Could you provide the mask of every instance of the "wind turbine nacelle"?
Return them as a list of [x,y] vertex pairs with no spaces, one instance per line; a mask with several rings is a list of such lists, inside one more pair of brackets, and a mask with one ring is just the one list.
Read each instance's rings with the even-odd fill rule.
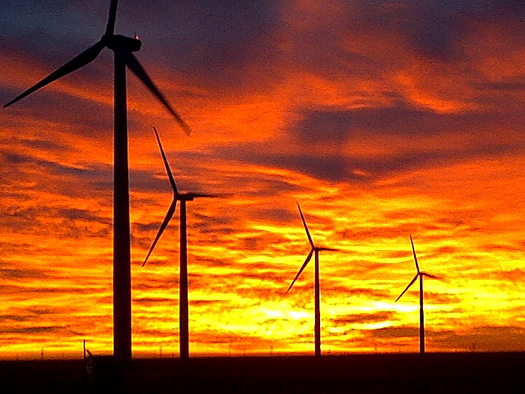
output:
[[114,35],[112,38],[113,42],[114,41],[118,44],[125,47],[131,51],[131,52],[135,52],[140,50],[142,44],[139,38],[133,38],[120,35]]

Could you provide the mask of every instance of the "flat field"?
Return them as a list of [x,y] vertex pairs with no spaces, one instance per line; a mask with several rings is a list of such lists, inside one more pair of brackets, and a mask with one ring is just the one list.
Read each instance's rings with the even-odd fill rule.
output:
[[87,373],[84,362],[80,360],[48,361],[0,361],[1,393],[69,392],[76,393],[123,392],[128,393],[345,393],[525,393],[525,353],[446,353],[442,354],[403,354],[324,356],[318,360],[313,357],[227,357],[193,358],[184,364],[176,359],[137,359],[130,365],[116,364],[111,358],[95,358],[91,374]]

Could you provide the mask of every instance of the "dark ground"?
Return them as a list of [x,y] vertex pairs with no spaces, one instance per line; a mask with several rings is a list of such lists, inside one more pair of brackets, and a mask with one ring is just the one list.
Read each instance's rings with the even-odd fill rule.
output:
[[[115,365],[110,358],[95,358],[94,375],[91,379],[85,371],[84,362],[79,360],[61,361],[0,361],[0,393],[36,393],[40,392],[63,393],[90,393],[113,392],[146,393],[376,393],[525,393],[525,353],[450,353],[445,354],[427,354],[422,357],[416,354],[324,356],[318,361],[313,357],[261,357],[193,358],[185,366],[175,359],[137,359],[129,367]],[[119,375],[120,366],[122,370],[120,381],[114,377]]]

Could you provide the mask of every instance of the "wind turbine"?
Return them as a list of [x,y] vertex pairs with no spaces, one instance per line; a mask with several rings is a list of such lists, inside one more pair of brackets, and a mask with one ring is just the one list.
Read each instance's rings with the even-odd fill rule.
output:
[[126,77],[126,66],[134,73],[173,116],[187,134],[191,131],[186,123],[172,107],[153,82],[132,52],[140,51],[141,41],[136,37],[132,38],[114,34],[117,6],[118,0],[112,0],[110,4],[109,15],[105,33],[98,42],[49,75],[5,105],[4,109],[39,89],[68,74],[77,70],[95,60],[102,50],[107,47],[114,52],[114,228],[113,251],[113,292],[114,314],[114,354],[117,358],[126,359],[132,359],[131,323],[131,283],[129,195],[127,118]]
[[416,268],[417,272],[413,279],[395,301],[396,302],[398,301],[419,277],[420,281],[420,292],[419,290],[420,298],[420,354],[425,354],[425,335],[424,326],[425,322],[424,317],[424,302],[423,279],[424,276],[435,279],[442,279],[438,277],[421,271],[418,262],[413,240],[410,234],[410,239]]
[[315,357],[321,357],[321,329],[320,306],[320,284],[319,261],[319,251],[339,251],[335,249],[323,247],[317,247],[314,243],[309,231],[308,227],[300,206],[297,202],[297,204],[300,214],[306,233],[309,242],[311,247],[310,251],[305,261],[289,287],[286,293],[290,291],[294,284],[308,264],[314,254],[315,254],[315,270],[314,268],[315,291],[314,295],[315,299],[315,324],[314,328],[315,348]]
[[142,266],[145,266],[153,250],[171,219],[176,209],[177,201],[180,201],[180,263],[179,296],[179,325],[180,331],[179,335],[180,357],[183,361],[189,359],[189,333],[188,280],[187,257],[187,229],[186,206],[186,201],[192,201],[196,198],[206,197],[216,197],[216,195],[199,193],[179,193],[175,183],[173,175],[164,151],[156,127],[154,130],[166,170],[173,192],[173,199],[169,208]]

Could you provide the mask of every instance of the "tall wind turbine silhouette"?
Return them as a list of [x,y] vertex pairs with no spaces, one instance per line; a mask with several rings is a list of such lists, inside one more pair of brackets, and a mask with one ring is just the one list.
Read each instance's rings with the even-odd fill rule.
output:
[[132,38],[114,34],[118,0],[112,0],[110,4],[109,15],[105,33],[98,42],[49,75],[5,105],[4,109],[32,93],[56,80],[81,68],[96,59],[102,50],[107,47],[114,52],[114,228],[113,251],[113,292],[114,314],[114,354],[117,358],[126,359],[132,359],[131,323],[131,270],[129,198],[128,149],[127,124],[126,71],[126,66],[134,73],[173,116],[187,134],[191,131],[186,123],[172,107],[153,82],[132,52],[140,51],[141,42],[137,37]]
[[410,239],[416,268],[417,272],[413,279],[395,301],[396,302],[398,301],[419,277],[420,281],[420,292],[419,290],[420,298],[420,354],[425,354],[425,333],[424,306],[424,302],[423,279],[424,276],[435,279],[442,279],[438,277],[424,272],[420,270],[412,236],[410,234]]
[[307,224],[299,204],[297,203],[299,211],[306,233],[309,242],[311,247],[310,251],[305,261],[289,287],[286,293],[290,291],[294,284],[308,264],[314,254],[315,254],[314,285],[315,290],[314,294],[315,300],[315,323],[314,327],[315,349],[315,357],[321,357],[321,333],[320,298],[320,285],[319,252],[322,251],[339,251],[336,249],[316,246],[310,234]]
[[189,359],[189,321],[188,280],[187,257],[187,229],[186,206],[186,201],[192,201],[196,198],[209,197],[216,197],[216,195],[199,193],[179,193],[171,170],[157,131],[155,127],[154,130],[168,177],[173,191],[173,199],[169,208],[142,266],[145,266],[153,250],[170,221],[176,209],[177,201],[180,201],[180,262],[179,295],[179,325],[180,331],[179,335],[180,357],[183,361]]

